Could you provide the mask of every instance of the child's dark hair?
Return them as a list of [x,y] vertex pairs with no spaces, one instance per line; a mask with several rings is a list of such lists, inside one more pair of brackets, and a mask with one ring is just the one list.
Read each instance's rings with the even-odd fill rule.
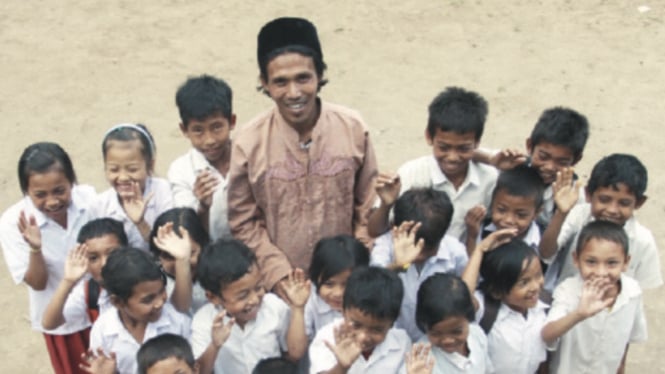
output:
[[298,369],[296,364],[282,357],[274,357],[260,360],[254,369],[253,368],[252,374],[298,374]]
[[534,199],[535,209],[540,209],[543,204],[545,185],[537,170],[526,165],[520,165],[514,168],[504,171],[499,174],[496,184],[492,194],[492,201],[499,191],[504,191],[511,196],[516,196]]
[[539,261],[539,260],[534,250],[520,239],[512,239],[514,240],[500,246],[495,249],[484,254],[480,269],[480,274],[482,278],[479,288],[483,293],[486,300],[489,299],[499,300],[510,292],[517,282],[524,268],[525,260],[528,267],[532,261]]
[[397,227],[406,221],[420,222],[421,226],[416,234],[416,240],[424,239],[426,249],[433,250],[438,248],[440,242],[449,227],[454,211],[453,205],[447,193],[429,188],[412,188],[400,196],[397,200],[394,207],[394,223]]
[[459,134],[474,133],[476,142],[480,140],[483,134],[485,121],[488,113],[488,105],[485,99],[475,92],[469,91],[456,87],[448,87],[436,96],[429,106],[429,115],[427,127],[427,131],[431,138],[434,138],[437,129],[447,132],[453,132]]
[[452,274],[438,273],[429,277],[420,285],[417,295],[417,301],[415,318],[418,328],[425,333],[429,330],[436,324],[450,317],[462,317],[471,322],[475,320],[475,312],[474,307],[468,287],[460,278]]
[[146,163],[146,167],[149,172],[152,171],[156,150],[154,138],[145,125],[141,124],[119,124],[108,130],[103,139],[102,145],[102,149],[104,160],[106,160],[107,153],[109,146],[108,142],[112,140],[125,142],[135,140],[139,140],[142,146],[141,153]]
[[138,351],[136,358],[138,366],[138,374],[146,374],[150,368],[158,362],[172,357],[185,362],[193,370],[196,364],[191,347],[187,340],[181,336],[169,333],[166,333],[150,339],[143,344]]
[[216,114],[220,114],[224,117],[230,120],[233,114],[232,105],[232,90],[228,84],[223,80],[209,75],[202,75],[198,77],[191,77],[182,85],[178,89],[176,95],[176,102],[183,126],[186,130],[191,119],[202,121],[211,116]]
[[568,148],[572,151],[575,163],[582,157],[583,151],[589,135],[589,125],[585,116],[571,109],[562,107],[555,107],[546,110],[543,112],[535,125],[530,136],[531,147],[533,148],[540,143],[545,142]]
[[139,249],[128,247],[123,247],[114,251],[109,255],[105,264],[102,269],[102,276],[104,287],[110,295],[114,295],[125,302],[132,296],[134,287],[141,282],[159,280],[166,282],[165,277],[160,268],[149,253]]
[[576,251],[577,255],[580,255],[582,250],[589,241],[593,239],[610,241],[619,244],[624,250],[626,257],[629,253],[629,240],[624,228],[615,223],[607,221],[596,220],[585,225],[580,232],[576,246]]
[[203,226],[197,213],[191,208],[185,208],[181,207],[167,210],[158,216],[153,225],[150,235],[150,251],[157,257],[161,257],[170,259],[174,258],[170,254],[158,248],[154,241],[159,228],[167,223],[172,223],[176,234],[181,235],[181,227],[184,227],[188,232],[191,239],[195,242],[203,249],[209,242],[209,237]]
[[404,292],[403,285],[401,281],[395,273],[384,268],[369,266],[371,267],[359,267],[354,269],[347,282],[343,298],[343,310],[355,308],[374,318],[395,321],[399,315]]
[[319,240],[314,249],[309,270],[309,277],[317,289],[330,278],[346,270],[349,270],[359,266],[367,266],[369,263],[369,251],[360,241],[349,235],[339,235]]
[[111,218],[99,218],[90,221],[83,225],[79,231],[77,238],[77,242],[82,244],[91,239],[98,238],[107,235],[115,236],[121,246],[128,246],[128,239],[123,226],[121,222]]
[[39,142],[31,145],[25,148],[19,160],[18,167],[18,177],[21,190],[24,194],[27,193],[30,175],[37,173],[45,173],[54,170],[61,171],[72,185],[76,183],[77,179],[69,155],[58,144],[49,142]]
[[221,295],[222,290],[230,284],[236,281],[248,273],[252,266],[257,266],[256,258],[254,254],[246,245],[239,241],[234,239],[220,239],[209,244],[205,247],[200,255],[197,265],[197,278],[204,289],[216,295]]
[[[312,58],[312,59],[317,76],[319,80],[318,87],[318,91],[329,82],[327,79],[323,78],[324,71],[326,70],[327,66],[323,60],[323,56],[313,49],[303,45],[291,45],[279,48],[273,50],[265,56],[258,56],[258,61],[261,80],[265,82],[269,82],[267,68],[268,64],[275,58],[280,55],[288,53],[296,53],[306,57]],[[269,93],[265,90],[263,86],[259,86],[258,90],[269,96]]]
[[589,195],[591,195],[600,187],[611,187],[618,191],[618,184],[624,184],[636,198],[638,200],[643,199],[646,190],[648,179],[647,169],[635,156],[627,154],[613,154],[602,159],[594,166],[586,188]]

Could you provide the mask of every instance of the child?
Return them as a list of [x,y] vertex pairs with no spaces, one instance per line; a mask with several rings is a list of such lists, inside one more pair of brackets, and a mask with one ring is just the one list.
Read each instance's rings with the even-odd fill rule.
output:
[[167,276],[167,292],[173,305],[178,311],[192,315],[207,302],[205,292],[196,278],[196,267],[201,249],[209,243],[209,238],[196,213],[192,208],[172,208],[161,214],[155,221],[151,234],[150,250],[159,261]]
[[[110,253],[117,248],[127,245],[127,239],[121,222],[108,218],[103,218],[90,221],[83,226],[79,232],[77,240],[78,245],[69,252],[64,268],[64,276],[46,308],[42,320],[42,326],[46,329],[55,329],[66,322],[65,315],[77,315],[86,314],[90,322],[94,323],[100,313],[104,313],[111,305],[107,291],[101,287],[102,283],[101,271]],[[90,274],[90,279],[81,280],[86,274]]]
[[513,238],[509,243],[504,242],[517,234],[517,230],[513,228],[496,231],[477,245],[462,278],[473,293],[476,287],[479,269],[482,280],[479,286],[479,291],[475,293],[475,301],[478,305],[476,320],[486,333],[488,338],[488,352],[496,373],[535,373],[546,359],[546,347],[540,335],[546,316],[546,305],[538,299],[543,286],[543,277],[540,262],[534,250],[521,240]]
[[360,241],[349,235],[339,235],[333,237],[321,239],[314,248],[311,264],[309,268],[309,277],[315,288],[311,294],[305,308],[305,321],[306,333],[311,341],[319,329],[336,319],[341,317],[343,296],[347,281],[353,269],[360,266],[367,266],[369,262],[369,251]]
[[572,373],[584,370],[597,373],[623,373],[629,343],[645,341],[647,337],[647,329],[642,303],[642,295],[638,282],[624,274],[632,257],[628,256],[629,240],[624,230],[616,223],[599,220],[589,223],[581,230],[574,254],[574,261],[579,270],[579,275],[566,279],[555,289],[554,300],[541,335],[551,349],[556,349],[550,369],[554,373]]
[[227,219],[227,204],[226,191],[231,149],[230,131],[235,127],[236,117],[232,110],[232,91],[225,81],[206,75],[189,79],[176,92],[176,102],[181,117],[180,130],[191,143],[192,149],[172,162],[168,172],[168,178],[173,190],[173,198],[176,206],[190,207],[195,209],[213,240],[223,237],[231,237]]
[[445,234],[453,215],[453,205],[445,192],[435,190],[431,188],[416,188],[407,191],[397,199],[394,207],[395,225],[393,232],[389,232],[377,238],[371,256],[372,265],[404,270],[399,276],[404,286],[404,297],[396,326],[406,330],[412,340],[416,341],[424,335],[418,328],[415,322],[416,297],[420,284],[431,275],[437,273],[453,273],[461,275],[468,261],[467,253],[464,247],[457,239]]
[[[641,225],[634,215],[634,211],[640,208],[648,198],[645,194],[648,176],[646,168],[635,156],[624,154],[613,154],[602,159],[594,166],[586,188],[587,203],[575,206],[569,205],[569,213],[563,212],[565,220],[561,226],[551,228],[559,234],[552,236],[558,239],[549,242],[552,252],[558,251],[552,267],[547,272],[548,285],[558,284],[568,277],[575,275],[578,271],[573,264],[572,248],[576,246],[575,241],[582,227],[592,220],[610,221],[622,226],[628,235],[631,260],[625,273],[636,279],[643,289],[656,288],[663,284],[660,268],[659,253],[654,238],[649,229]],[[556,269],[560,269],[557,280]]]
[[425,156],[408,162],[398,169],[398,176],[380,175],[377,180],[377,192],[381,202],[379,207],[371,213],[369,223],[369,234],[376,237],[389,229],[389,213],[396,196],[392,193],[401,189],[402,193],[414,187],[430,187],[447,193],[454,206],[454,214],[447,233],[463,242],[466,238],[465,217],[471,209],[481,209],[481,205],[486,207],[490,205],[492,191],[498,175],[495,168],[472,161],[473,154],[480,142],[488,110],[486,101],[477,93],[454,87],[449,87],[435,98],[429,106],[429,117],[425,136],[433,151],[433,156]]
[[106,178],[112,187],[99,195],[95,208],[96,217],[109,217],[123,222],[130,246],[142,249],[148,250],[149,237],[152,225],[157,216],[173,206],[170,186],[166,180],[159,178],[152,177],[155,160],[155,146],[152,136],[142,124],[120,124],[109,129],[105,135],[102,144]]
[[404,330],[392,327],[398,316],[403,295],[403,284],[394,273],[386,269],[375,267],[362,267],[354,270],[348,281],[343,300],[343,318],[327,325],[318,332],[309,349],[311,364],[310,373],[395,373],[404,369],[404,358],[411,345],[411,341]]
[[236,240],[220,239],[205,247],[200,256],[197,267],[197,274],[210,302],[202,307],[195,315],[192,324],[193,334],[191,339],[194,354],[201,367],[201,373],[250,373],[261,359],[279,356],[284,352],[287,358],[295,362],[304,355],[307,344],[304,323],[304,308],[310,293],[311,283],[305,280],[302,270],[293,271],[285,282],[285,292],[290,306],[272,293],[265,294],[260,271],[254,255],[244,244]]
[[258,363],[252,372],[252,374],[298,374],[298,369],[296,364],[281,357],[272,357],[274,358],[263,359]]
[[473,322],[475,318],[475,309],[467,286],[458,276],[447,274],[434,274],[424,281],[418,291],[416,314],[415,318],[418,326],[427,336],[435,362],[433,373],[489,373],[494,370],[489,358],[487,338],[481,328]]
[[77,184],[74,170],[68,155],[58,144],[43,142],[30,145],[23,151],[18,164],[18,179],[24,198],[6,210],[0,219],[0,242],[9,273],[16,284],[25,283],[28,287],[30,306],[30,318],[32,329],[43,332],[54,373],[78,373],[78,362],[80,354],[86,351],[90,323],[83,313],[65,316],[66,323],[56,329],[48,330],[42,327],[43,312],[63,277],[63,271],[68,251],[76,245],[76,236],[81,226],[91,218],[90,205],[94,200],[95,192],[92,187]]
[[102,270],[104,286],[109,294],[114,307],[101,314],[93,326],[90,336],[90,348],[92,352],[102,351],[107,356],[114,353],[117,363],[117,370],[121,373],[134,373],[137,369],[136,354],[143,343],[152,338],[167,333],[174,333],[189,339],[190,331],[190,320],[187,316],[177,312],[167,301],[164,275],[149,253],[134,248],[124,247],[111,252]]

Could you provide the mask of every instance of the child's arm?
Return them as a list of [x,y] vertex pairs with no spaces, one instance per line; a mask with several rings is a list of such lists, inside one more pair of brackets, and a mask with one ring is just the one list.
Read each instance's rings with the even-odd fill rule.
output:
[[406,364],[406,370],[407,374],[430,374],[433,372],[434,360],[430,354],[431,344],[416,343],[412,345],[411,351],[407,353],[405,358]]
[[138,181],[134,181],[134,192],[132,197],[121,198],[121,204],[128,217],[136,226],[141,234],[142,237],[147,243],[150,239],[151,226],[144,220],[144,214],[149,202],[154,197],[154,192],[150,193],[144,200]]
[[526,162],[528,157],[526,154],[516,149],[504,149],[497,152],[493,152],[486,149],[479,148],[474,151],[472,160],[477,162],[491,165],[500,170],[506,170],[511,169]]
[[64,306],[71,291],[76,284],[85,274],[87,270],[88,262],[86,255],[86,244],[79,244],[72,250],[69,253],[65,263],[64,276],[46,308],[43,315],[42,322],[43,329],[51,330],[60,326],[66,322],[63,314]]
[[293,361],[297,361],[305,355],[309,341],[306,333],[304,312],[305,306],[309,298],[311,289],[311,281],[305,279],[305,273],[300,269],[295,269],[287,278],[286,282],[284,282],[284,289],[290,308],[290,318],[289,325],[286,337],[287,349],[287,357]]
[[157,235],[153,240],[156,246],[162,250],[168,253],[175,258],[175,284],[173,292],[170,298],[171,302],[177,310],[183,313],[188,313],[192,303],[192,280],[190,259],[191,255],[191,240],[187,230],[181,226],[180,229],[181,237],[174,231],[172,222],[169,222],[158,228]]
[[550,345],[576,325],[578,323],[596,314],[609,306],[614,302],[614,298],[606,296],[607,290],[613,286],[605,279],[598,278],[585,281],[577,308],[560,319],[547,323],[541,331],[541,335],[546,344]]
[[41,233],[34,216],[26,217],[25,212],[21,211],[18,224],[18,228],[23,238],[30,248],[28,267],[24,275],[23,281],[34,290],[39,291],[46,289],[48,277],[48,270],[41,249],[42,245],[41,238]]
[[209,212],[212,202],[212,198],[220,182],[210,171],[206,169],[199,173],[196,178],[193,189],[194,194],[199,203],[197,211],[199,217],[204,227],[208,232],[209,228]]
[[328,341],[324,341],[325,344],[335,356],[336,364],[325,374],[345,374],[361,354],[361,346],[358,342],[362,340],[362,333],[356,333],[346,321],[339,326],[335,327],[334,332],[335,343],[333,344]]
[[213,373],[217,354],[230,335],[232,327],[234,323],[234,319],[232,317],[226,324],[222,321],[226,315],[226,310],[222,310],[215,316],[211,329],[211,340],[206,349],[196,361],[199,365],[201,374],[209,374]]
[[541,241],[539,245],[539,254],[542,259],[548,259],[555,255],[558,248],[557,240],[564,222],[569,212],[576,204],[579,198],[579,181],[573,181],[574,172],[573,168],[565,168],[557,173],[556,181],[552,185],[554,196],[554,201],[556,205],[556,209],[549,224],[543,233]]
[[465,216],[465,223],[467,235],[465,242],[468,256],[471,256],[476,245],[476,242],[480,231],[480,227],[484,218],[486,214],[486,208],[482,205],[477,205],[470,209]]
[[389,217],[390,211],[398,196],[401,188],[401,182],[398,174],[391,174],[379,173],[375,183],[375,189],[380,201],[379,207],[373,210],[370,215],[368,221],[368,232],[371,237],[376,237],[388,231],[390,223],[389,222]]
[[394,263],[387,266],[387,268],[394,270],[399,270],[407,268],[417,257],[424,248],[424,239],[421,239],[416,242],[416,234],[422,224],[411,221],[405,221],[398,227],[393,227],[392,233],[394,256]]

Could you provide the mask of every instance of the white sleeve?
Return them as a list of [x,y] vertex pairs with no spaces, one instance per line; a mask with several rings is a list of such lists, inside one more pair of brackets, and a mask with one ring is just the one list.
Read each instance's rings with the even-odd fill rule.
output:
[[[579,298],[574,293],[576,284],[579,284],[580,280],[575,277],[572,277],[559,284],[554,290],[552,304],[545,321],[544,326],[551,322],[556,321],[566,316],[576,308],[579,302]],[[546,344],[548,350],[553,351],[559,347],[560,337],[550,344]]]
[[171,189],[174,206],[179,207],[190,207],[194,209],[198,209],[198,201],[195,196],[193,191],[193,187],[183,175],[181,157],[172,162],[169,168],[167,176]]
[[23,238],[17,227],[18,219],[18,214],[15,212],[20,212],[20,207],[12,207],[10,210],[5,212],[0,220],[0,242],[5,260],[10,274],[15,284],[19,284],[23,282],[29,263],[29,247]]
[[371,252],[370,264],[373,266],[386,267],[394,263],[394,253],[392,239],[392,235],[390,231],[388,231],[375,239],[373,248],[372,248]]
[[588,217],[587,211],[591,212],[588,204],[584,205],[576,205],[569,213],[563,223],[557,238],[557,252],[572,240],[582,228],[585,222],[585,217]]
[[337,325],[337,321],[327,325],[318,332],[315,337],[309,348],[309,355],[311,364],[310,369],[310,374],[316,374],[327,371],[333,368],[337,362],[334,353],[326,346],[325,341],[334,344],[333,327]]
[[165,211],[169,209],[173,208],[174,204],[170,185],[167,180],[159,178],[153,178],[154,188],[155,186],[153,199],[156,204],[156,216],[158,216]]
[[[633,252],[641,254],[641,258],[631,257],[630,261],[637,261],[634,277],[639,283],[642,289],[651,289],[656,288],[662,285],[663,281],[660,268],[660,260],[657,246],[654,238],[652,234],[649,230],[645,229],[638,232],[635,245],[640,247]],[[629,248],[629,252],[633,249]]]
[[643,308],[642,295],[640,295],[637,301],[636,311],[630,338],[630,343],[642,342],[646,341],[648,336],[646,319]]
[[277,314],[280,322],[279,326],[280,330],[278,334],[280,348],[283,352],[287,352],[288,350],[287,336],[291,321],[290,319],[291,315],[290,307],[281,299],[275,295],[275,303],[277,308]]
[[211,313],[210,308],[213,308],[213,314],[214,312],[214,307],[212,304],[208,304],[200,309],[194,316],[191,326],[191,334],[190,341],[194,357],[197,359],[203,354],[213,339],[211,337],[212,324],[214,317]]

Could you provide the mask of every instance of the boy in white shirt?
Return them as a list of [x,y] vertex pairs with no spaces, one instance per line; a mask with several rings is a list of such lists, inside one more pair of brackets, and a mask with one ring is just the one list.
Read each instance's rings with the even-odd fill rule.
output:
[[630,262],[628,238],[624,230],[615,223],[599,220],[587,224],[580,233],[574,256],[574,262],[579,270],[579,275],[567,279],[555,289],[553,303],[542,331],[542,337],[552,350],[556,349],[550,368],[553,373],[575,373],[585,371],[596,373],[612,373],[623,372],[629,343],[645,341],[647,337],[646,321],[643,310],[641,290],[636,281],[623,273]]
[[285,355],[288,359],[295,362],[304,356],[308,340],[305,332],[304,309],[310,293],[311,283],[305,280],[303,270],[295,270],[284,282],[288,305],[274,294],[265,292],[255,255],[242,243],[236,240],[221,239],[205,247],[201,254],[197,266],[197,276],[206,293],[209,303],[200,308],[193,318],[191,343],[194,354],[200,366],[201,374],[214,373],[249,374],[261,359]]
[[405,331],[392,327],[398,315],[403,295],[403,286],[398,277],[387,269],[375,267],[361,267],[355,269],[348,280],[343,297],[343,318],[327,325],[318,332],[309,349],[309,355],[311,363],[310,373],[395,373],[404,371],[404,356],[410,350],[411,342]]
[[213,240],[223,237],[231,237],[227,219],[226,177],[229,169],[231,146],[230,132],[235,127],[236,117],[232,110],[232,90],[225,81],[208,75],[188,79],[176,92],[176,101],[181,119],[180,131],[191,141],[192,149],[172,162],[168,172],[168,179],[171,185],[175,207],[190,207],[196,210]]

